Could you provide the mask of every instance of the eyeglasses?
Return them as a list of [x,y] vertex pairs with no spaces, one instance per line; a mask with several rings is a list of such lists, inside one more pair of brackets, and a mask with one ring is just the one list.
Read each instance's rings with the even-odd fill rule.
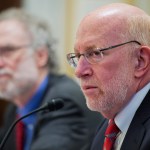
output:
[[88,51],[82,54],[78,53],[71,53],[67,54],[67,59],[68,63],[72,66],[70,67],[76,68],[78,64],[79,60],[81,56],[84,56],[87,61],[91,64],[94,64],[98,62],[103,58],[103,54],[102,52],[106,50],[108,50],[124,45],[129,43],[133,43],[133,42],[139,45],[141,45],[141,43],[137,41],[130,41],[120,44],[108,47],[108,48],[99,49],[99,48],[95,50]]
[[29,47],[32,46],[28,44],[28,45],[14,46],[8,46],[0,47],[0,57],[7,58],[5,59],[9,60],[13,59],[16,54],[17,51],[23,48]]

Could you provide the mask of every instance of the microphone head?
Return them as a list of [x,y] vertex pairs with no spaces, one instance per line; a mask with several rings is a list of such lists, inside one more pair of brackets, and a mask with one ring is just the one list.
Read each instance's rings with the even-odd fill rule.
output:
[[64,101],[60,98],[56,98],[54,99],[53,99],[47,102],[47,109],[50,111],[54,111],[59,109],[63,107],[64,105]]

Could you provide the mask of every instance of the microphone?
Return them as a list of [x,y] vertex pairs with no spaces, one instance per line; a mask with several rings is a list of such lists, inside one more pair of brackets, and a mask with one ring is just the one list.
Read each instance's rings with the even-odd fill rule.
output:
[[9,136],[16,125],[19,121],[35,113],[43,110],[54,111],[59,109],[63,107],[64,105],[64,103],[62,99],[60,98],[57,98],[53,99],[45,103],[45,104],[38,108],[25,115],[21,117],[15,121],[13,123],[8,130],[5,135],[0,145],[0,150],[2,150]]

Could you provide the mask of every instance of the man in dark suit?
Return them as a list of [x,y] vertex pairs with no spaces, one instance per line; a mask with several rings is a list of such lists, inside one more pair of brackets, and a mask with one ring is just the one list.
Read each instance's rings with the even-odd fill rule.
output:
[[102,113],[106,120],[99,128],[91,149],[94,150],[112,150],[110,149],[119,150],[150,150],[150,17],[142,10],[136,7],[127,4],[119,3],[114,3],[97,9],[89,13],[81,22],[77,31],[75,45],[75,53],[71,53],[66,56],[70,64],[75,67],[75,74],[80,80],[82,90],[86,98],[87,104],[90,109]]
[[[93,113],[86,108],[84,97],[77,83],[68,77],[67,76],[58,74],[57,64],[57,60],[55,56],[55,52],[52,46],[53,42],[49,29],[44,22],[33,17],[18,9],[10,9],[0,13],[0,87],[0,97],[10,101],[11,103],[6,112],[4,125],[0,130],[0,140],[1,142],[6,132],[17,116],[23,116],[50,100],[57,98],[62,98],[64,101],[64,107],[59,110],[51,112],[46,112],[44,111],[33,115],[23,120],[23,124],[19,123],[6,142],[4,146],[4,150],[71,150],[89,150],[95,129],[100,122],[99,120],[101,117],[99,114]],[[20,124],[24,129],[23,134],[19,129]],[[22,135],[23,136],[18,138],[18,135]],[[20,139],[22,139],[22,146]]]

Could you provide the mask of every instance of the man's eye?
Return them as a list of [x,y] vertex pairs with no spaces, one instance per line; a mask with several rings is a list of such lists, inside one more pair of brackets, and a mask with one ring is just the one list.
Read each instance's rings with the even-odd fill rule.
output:
[[1,49],[6,52],[11,52],[15,50],[15,48],[13,47],[5,47]]
[[79,59],[81,55],[80,54],[76,54],[75,56],[79,61]]
[[97,56],[101,55],[101,52],[99,51],[95,51],[93,52],[95,56]]
[[88,53],[88,57],[92,57],[101,55],[100,51],[93,51]]
[[0,52],[3,54],[8,55],[12,54],[14,52],[14,48],[10,47],[2,47],[4,48],[0,48]]

